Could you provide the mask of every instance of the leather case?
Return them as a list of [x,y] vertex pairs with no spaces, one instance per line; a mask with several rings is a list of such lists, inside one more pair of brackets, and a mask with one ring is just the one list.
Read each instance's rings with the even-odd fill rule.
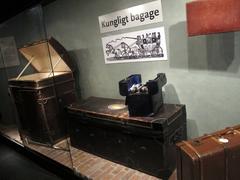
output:
[[215,179],[222,180],[235,180],[239,179],[239,170],[238,165],[240,162],[240,155],[239,157],[240,149],[240,135],[239,126],[235,126],[237,127],[228,128],[192,140],[188,141],[184,141],[177,144],[177,174],[178,180],[211,180]]
[[135,74],[131,75],[124,79],[119,82],[119,91],[122,96],[126,96],[125,104],[128,105],[129,115],[132,116],[151,116],[157,113],[163,103],[162,88],[166,83],[167,82],[166,75],[163,73],[158,73],[156,78],[152,80],[147,81],[147,83],[143,85],[141,79],[141,75],[139,74]]

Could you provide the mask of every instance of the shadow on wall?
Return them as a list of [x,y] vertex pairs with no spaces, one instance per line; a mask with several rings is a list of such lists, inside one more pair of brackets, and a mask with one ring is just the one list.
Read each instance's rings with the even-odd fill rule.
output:
[[80,81],[80,77],[79,73],[80,75],[78,58],[77,54],[73,51],[69,51],[71,52],[68,52],[73,64],[73,65],[75,68],[73,72],[73,74],[75,81],[75,86],[77,94],[78,99],[81,99],[81,94]]
[[[228,71],[229,66],[233,63],[234,59],[234,33],[230,32],[231,33],[225,33],[202,36],[190,37],[188,39],[188,55],[189,69],[204,69],[216,71]],[[239,64],[238,62],[238,66],[235,66],[235,68],[231,70],[231,73],[236,73],[238,70]],[[198,61],[202,61],[204,63],[199,63]]]
[[[172,84],[166,84],[168,85],[164,86],[165,91],[164,92],[164,101],[165,103],[176,104],[181,104],[180,100],[179,99],[178,95],[175,88]],[[187,119],[187,127],[188,133],[187,131],[188,137],[189,140],[189,135],[191,135],[191,139],[193,137],[198,137],[199,135],[199,131],[197,127],[196,121],[191,119]],[[188,112],[187,110],[187,106],[186,109],[187,113]],[[188,114],[187,115],[188,117]]]
[[[85,78],[86,77],[89,75],[86,73],[90,72],[88,70],[89,66],[88,68],[89,65],[86,65],[85,60],[89,59],[89,51],[86,49],[78,49],[80,50],[76,50],[70,51],[68,52],[73,62],[75,69],[73,73],[75,80],[75,85],[77,93],[78,99],[81,99],[82,97],[82,95],[81,84],[86,83],[84,82],[81,83],[81,77],[83,74]],[[81,70],[83,71],[85,72],[81,72]],[[87,82],[87,79],[86,80]]]
[[[210,35],[207,36],[207,55],[208,69],[210,70],[227,71],[229,66],[231,65],[234,59],[234,53],[235,55],[234,48],[234,41],[235,37],[233,32],[229,32],[231,33],[225,33]],[[236,73],[238,70],[239,64],[238,62],[238,66],[232,71],[232,73]]]
[[164,98],[164,102],[172,104],[180,104],[180,101],[175,88],[172,84],[166,84],[164,87],[165,91],[163,93]]
[[175,68],[188,69],[188,64],[187,49],[188,51],[187,44],[186,25],[186,23],[182,22],[176,24],[171,26],[169,29],[169,56],[170,60],[169,61],[169,65],[170,67]]
[[177,68],[187,69],[192,70],[202,70],[223,71],[227,71],[233,73],[237,73],[239,68],[240,63],[239,61],[235,62],[234,68],[229,69],[234,60],[235,50],[234,42],[235,40],[235,36],[234,32],[214,34],[210,35],[206,35],[189,37],[187,35],[186,22],[180,22],[170,27],[169,31],[170,53],[170,67]]
[[[190,139],[194,138],[199,137],[199,132],[196,121],[191,119],[187,119],[187,133],[188,137],[186,138]],[[190,136],[191,134],[191,138]]]

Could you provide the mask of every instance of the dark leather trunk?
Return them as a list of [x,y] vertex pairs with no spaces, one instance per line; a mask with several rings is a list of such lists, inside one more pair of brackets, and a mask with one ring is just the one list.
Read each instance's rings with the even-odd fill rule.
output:
[[240,149],[240,132],[239,126],[231,128],[227,128],[223,130],[215,132],[209,135],[194,139],[190,141],[184,141],[177,144],[177,172],[178,180],[211,180],[215,179],[222,180],[238,180],[239,178]]
[[186,139],[186,115],[185,106],[183,105],[164,104],[159,113],[152,117],[129,117],[128,112],[126,107],[119,110],[112,110],[108,108],[111,105],[125,104],[123,100],[100,98],[92,97],[79,104],[73,104],[67,108],[70,128],[70,138],[72,146],[103,157],[116,162],[161,178],[168,178],[175,167],[175,143],[180,141]]
[[71,72],[64,74],[55,77],[55,80],[52,78],[43,79],[42,81],[38,82],[32,82],[16,81],[9,81],[11,91],[14,98],[18,113],[19,117],[20,125],[20,129],[21,135],[26,137],[35,142],[52,145],[54,144],[66,136],[66,127],[67,125],[65,120],[64,107],[69,104],[75,102],[74,80]]
[[[64,107],[76,101],[75,86],[72,70],[74,69],[71,61],[66,50],[58,41],[53,38],[40,41],[29,44],[19,49],[20,52],[28,62],[19,75],[15,78],[9,79],[9,86],[16,105],[19,117],[19,130],[23,141],[32,141],[34,142],[52,146],[66,136],[66,128],[67,124],[65,120]],[[30,64],[37,72],[29,75],[25,71]]]

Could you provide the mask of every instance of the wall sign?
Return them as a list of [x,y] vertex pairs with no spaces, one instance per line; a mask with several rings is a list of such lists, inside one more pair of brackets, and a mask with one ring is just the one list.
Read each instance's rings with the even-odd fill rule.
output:
[[103,33],[127,28],[139,26],[149,24],[160,22],[163,20],[162,13],[162,9],[161,0],[157,0],[152,2],[136,6],[126,9],[118,11],[108,14],[100,16],[99,15],[99,20],[100,32]]
[[122,34],[104,37],[102,38],[102,42],[105,60],[105,64],[114,63],[135,62],[150,61],[163,60],[167,60],[167,53],[165,36],[164,27],[159,27],[157,28],[149,29],[145,30]]

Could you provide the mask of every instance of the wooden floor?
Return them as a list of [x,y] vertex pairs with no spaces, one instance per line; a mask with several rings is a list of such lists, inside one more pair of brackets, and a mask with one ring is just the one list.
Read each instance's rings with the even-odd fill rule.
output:
[[[160,178],[154,177],[133,169],[127,167],[107,160],[89,153],[83,151],[75,148],[69,145],[69,140],[65,139],[54,146],[54,148],[30,143],[27,146],[32,149],[70,168],[74,168],[77,172],[86,177],[90,179],[101,180],[142,180],[156,180]],[[9,129],[8,132],[5,128],[4,132],[6,135],[11,137],[18,141],[21,141],[20,137],[18,133],[17,129]],[[175,175],[175,171],[169,180],[174,180],[176,179]]]
[[100,180],[107,179],[105,180],[116,179],[127,179],[131,180],[140,179],[146,179],[151,180],[158,179],[158,178],[148,175],[133,169],[124,166],[107,160],[99,157],[74,148],[71,148],[72,157],[74,166],[77,171],[80,172],[88,177],[88,178]]
[[[70,146],[70,153],[67,149],[63,150],[54,149],[47,147],[32,144],[28,146],[36,151],[41,153],[50,158],[66,166],[71,168],[71,165],[78,172],[82,175],[90,179],[103,180],[119,179],[128,180],[142,179],[145,180],[155,180],[160,179],[152,176],[151,176],[130,168],[124,166],[107,160],[89,153],[83,151]],[[65,140],[60,143],[59,142],[57,147],[61,147],[66,146],[68,140]],[[71,157],[70,155],[71,152]]]

